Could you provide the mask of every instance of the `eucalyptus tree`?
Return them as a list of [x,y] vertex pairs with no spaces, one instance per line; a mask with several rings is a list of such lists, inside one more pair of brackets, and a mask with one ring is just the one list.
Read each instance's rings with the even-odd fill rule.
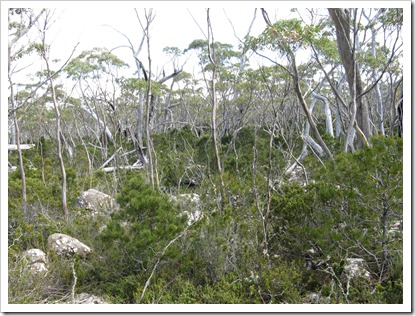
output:
[[[363,84],[360,67],[357,61],[357,53],[356,49],[358,45],[357,28],[357,10],[353,10],[353,20],[351,17],[351,13],[349,9],[334,9],[327,9],[336,27],[336,35],[339,53],[346,73],[346,78],[348,83],[351,96],[352,109],[351,112],[351,118],[348,126],[346,139],[349,139],[356,121],[356,126],[363,131],[359,134],[361,140],[364,136],[367,140],[372,135],[372,131],[370,122],[368,105],[363,98],[359,97],[363,92]],[[345,142],[345,150],[347,150],[348,142]],[[363,141],[360,141],[360,148],[363,144]],[[351,31],[353,36],[351,39]]]
[[177,88],[168,95],[172,97],[166,107],[170,114],[171,124],[168,125],[174,128],[180,128],[188,124],[194,135],[198,137],[206,130],[209,128],[209,113],[206,105],[204,88],[200,84],[201,80],[196,78],[188,72],[182,71],[174,80]]
[[242,76],[247,66],[249,66],[249,52],[250,54],[248,37],[249,37],[257,15],[257,9],[255,8],[252,20],[245,35],[243,39],[239,38],[233,25],[231,20],[228,18],[234,32],[234,36],[238,39],[240,52],[239,62],[233,64],[238,68],[234,75],[235,76],[234,83],[232,89],[232,99],[231,108],[235,109],[233,113],[232,112],[230,116],[234,118],[235,120],[230,128],[230,132],[233,133],[233,138],[235,138],[238,130],[242,127],[243,123],[243,118],[245,114],[245,109],[244,105],[239,102],[238,98],[240,94],[238,85],[241,83]]
[[31,9],[26,9],[21,8],[17,9],[8,9],[9,40],[8,45],[8,79],[10,92],[9,99],[10,111],[12,118],[13,126],[9,126],[10,134],[11,134],[10,141],[11,144],[16,144],[18,153],[19,167],[22,183],[22,199],[25,204],[27,200],[26,189],[26,181],[24,168],[21,148],[20,131],[18,119],[18,109],[27,106],[30,96],[22,100],[22,104],[18,105],[16,102],[16,94],[18,93],[15,88],[15,84],[13,80],[13,75],[25,68],[25,66],[17,66],[16,62],[24,56],[31,52],[31,46],[27,43],[22,43],[22,40],[34,26],[45,11],[44,9],[37,12]]
[[[302,25],[301,20],[295,19],[277,21],[275,24],[271,22],[266,11],[261,9],[265,21],[267,25],[266,30],[256,39],[252,39],[251,44],[251,48],[255,51],[267,48],[278,52],[287,58],[288,66],[286,67],[279,63],[272,60],[274,64],[282,68],[292,77],[294,90],[303,111],[306,116],[318,145],[327,156],[331,159],[333,158],[331,151],[321,136],[314,119],[307,104],[300,86],[301,78],[299,72],[299,68],[297,64],[296,52],[311,42],[316,29],[315,25]],[[309,145],[318,148],[313,140]]]
[[[144,18],[143,23],[138,10],[135,7],[134,11],[139,27],[140,40],[136,43],[122,31],[110,27],[115,31],[125,38],[128,44],[113,48],[110,52],[120,48],[127,48],[130,50],[135,63],[135,79],[135,83],[139,89],[137,91],[138,102],[135,103],[136,107],[136,135],[132,135],[138,159],[144,165],[149,164],[148,155],[150,147],[148,147],[148,137],[146,130],[148,125],[150,134],[153,128],[153,119],[156,109],[156,103],[158,98],[158,94],[152,94],[151,90],[151,86],[155,87],[154,91],[159,90],[159,87],[167,81],[177,76],[182,71],[182,67],[174,62],[174,69],[171,74],[165,75],[164,68],[161,78],[154,80],[157,75],[151,68],[150,36],[150,27],[156,15],[154,9],[144,10]],[[147,53],[147,57],[148,63],[146,68],[142,55]],[[149,148],[144,148],[143,134],[145,135],[147,143],[145,145]],[[147,52],[143,52],[144,43],[147,43]],[[173,50],[173,54],[178,53]],[[145,105],[147,106],[145,110]]]
[[[152,93],[152,64],[150,44],[150,36],[149,27],[151,23],[154,19],[154,15],[152,9],[148,10],[150,11],[145,10],[145,27],[142,23],[139,17],[138,18],[144,34],[147,43],[148,63],[148,75],[146,96],[145,113],[145,122],[144,127],[146,138],[147,151],[148,167],[148,171],[151,185],[154,190],[156,184],[158,188],[158,181],[154,179],[154,172],[152,148],[152,143],[150,133],[151,116],[154,109],[154,96]],[[156,178],[157,180],[157,169],[156,171]]]
[[371,113],[371,117],[376,121],[373,125],[374,131],[377,134],[385,135],[390,127],[392,136],[396,109],[396,105],[393,101],[394,88],[399,85],[399,83],[402,78],[402,66],[400,62],[403,53],[402,48],[402,34],[401,30],[402,24],[402,9],[365,9],[361,11],[366,21],[361,30],[362,45],[367,51],[362,51],[358,61],[362,64],[362,72],[365,77],[369,79],[371,90],[368,94]]
[[[62,104],[58,101],[55,80],[57,76],[62,70],[65,64],[57,71],[53,71],[51,68],[50,57],[50,52],[51,46],[47,42],[47,32],[51,25],[53,16],[53,11],[49,10],[46,10],[43,20],[39,22],[38,28],[40,41],[35,47],[36,50],[42,59],[46,67],[45,72],[47,80],[49,93],[50,93],[56,120],[56,137],[57,153],[61,174],[61,197],[63,212],[66,220],[69,218],[69,211],[67,203],[67,183],[65,165],[62,153],[63,152],[62,145],[62,137],[63,137],[61,125],[61,118]],[[73,51],[72,53],[69,58],[71,58]]]
[[[238,110],[237,99],[238,96],[237,87],[238,78],[246,65],[246,59],[241,52],[237,50],[230,44],[214,41],[210,43],[208,40],[198,39],[191,42],[185,52],[192,50],[196,51],[199,59],[199,64],[201,68],[202,75],[206,83],[210,80],[207,79],[215,72],[216,82],[215,88],[217,93],[217,101],[218,121],[217,127],[218,137],[221,138],[226,135],[232,134],[237,127],[238,116],[240,120],[241,113],[237,112],[244,109]],[[210,54],[213,58],[215,63],[213,65],[209,58]],[[211,86],[207,84],[208,93],[211,93]]]
[[[117,109],[117,98],[120,90],[118,78],[122,69],[128,68],[128,65],[118,57],[107,50],[103,48],[94,48],[94,49],[83,52],[71,60],[65,68],[67,74],[74,82],[75,91],[81,100],[80,104],[73,104],[73,111],[81,110],[91,118],[87,126],[94,137],[89,136],[89,140],[95,138],[95,142],[97,147],[101,153],[104,161],[108,158],[108,146],[112,145],[116,147],[116,140],[113,133],[118,133],[119,121],[123,115]],[[84,116],[79,114],[80,118]],[[90,123],[95,122],[95,124]]]
[[220,186],[221,192],[221,208],[222,212],[224,209],[226,197],[224,180],[223,179],[223,170],[221,162],[221,158],[219,150],[219,146],[216,123],[216,115],[218,104],[217,105],[216,85],[217,57],[215,48],[214,43],[213,31],[211,22],[210,18],[209,9],[207,9],[207,13],[208,47],[208,59],[212,68],[211,82],[211,88],[210,92],[211,98],[211,123],[212,137],[216,163],[216,167],[219,175]]
[[[402,45],[399,41],[400,39],[400,25],[402,25],[402,9],[398,9],[389,11],[382,9],[378,10],[376,21],[381,20],[381,23],[388,24],[388,20],[392,17],[393,29],[389,34],[384,33],[385,38],[391,38],[390,42],[379,58],[379,70],[375,69],[371,75],[372,79],[372,83],[366,87],[362,78],[361,51],[362,16],[365,16],[366,9],[327,9],[335,26],[338,47],[341,59],[345,70],[351,96],[351,102],[352,108],[350,120],[346,134],[350,135],[353,125],[359,133],[360,138],[359,147],[373,134],[370,112],[370,106],[364,97],[368,93],[375,89],[375,93],[378,93],[377,99],[378,125],[380,133],[384,134],[383,119],[383,106],[381,101],[380,92],[377,88],[380,81],[388,68],[396,58]],[[377,58],[376,49],[376,35],[374,29],[373,21],[369,20],[369,22],[365,29],[372,29],[371,44],[371,52],[372,58]],[[344,149],[347,150],[347,142]],[[382,21],[379,17],[384,16]]]

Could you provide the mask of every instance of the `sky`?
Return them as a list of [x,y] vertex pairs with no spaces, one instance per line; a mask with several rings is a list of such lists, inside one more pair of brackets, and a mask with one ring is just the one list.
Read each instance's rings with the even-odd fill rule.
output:
[[[127,39],[114,29],[127,35],[135,46],[137,47],[142,37],[142,30],[133,8],[126,6],[105,6],[97,9],[91,8],[78,13],[78,9],[70,8],[61,13],[57,12],[61,17],[56,24],[57,35],[54,39],[52,50],[70,52],[77,42],[80,42],[77,52],[94,47],[105,47],[109,49],[128,44]],[[182,50],[188,47],[191,42],[196,39],[204,39],[207,30],[206,23],[206,10],[202,7],[185,8],[181,6],[175,7],[170,4],[166,7],[156,7],[153,12],[155,12],[155,18],[150,29],[150,39],[152,63],[160,72],[162,67],[172,68],[168,57],[162,51],[164,47],[176,47]],[[232,26],[226,16],[227,15],[235,28],[238,37],[243,38],[254,16],[255,7],[251,4],[243,8],[233,9],[226,9],[226,15],[222,8],[212,9],[210,13],[212,22],[214,37],[216,41],[238,45],[238,41],[233,32]],[[113,52],[134,67],[134,61],[128,48],[118,48]],[[254,35],[260,34],[265,26],[261,15],[258,13],[252,30]],[[144,45],[139,57],[146,66],[147,63],[146,46]],[[185,69],[191,72],[195,63],[193,58],[186,63]],[[140,18],[144,22],[144,8],[137,8]],[[73,24],[75,18],[78,22]],[[72,25],[69,29],[66,25]],[[184,57],[181,62],[185,62]]]
[[[74,56],[85,50],[89,50],[95,47],[104,47],[110,50],[116,48],[113,52],[132,67],[131,71],[135,70],[134,61],[129,48],[119,46],[128,45],[128,41],[120,32],[127,36],[137,48],[142,38],[142,30],[134,9],[135,7],[142,22],[145,23],[144,9],[154,7],[155,18],[151,25],[150,32],[150,39],[152,62],[154,72],[160,74],[164,67],[167,74],[173,70],[169,58],[163,51],[163,47],[176,47],[182,50],[188,47],[191,42],[196,39],[204,39],[207,32],[206,7],[212,3],[196,2],[150,2],[146,2],[139,8],[139,2],[73,2],[64,4],[56,2],[45,2],[49,8],[54,8],[53,23],[47,34],[47,42],[51,45],[50,52],[51,60],[58,59],[65,61],[69,56],[74,48],[78,44]],[[257,2],[246,1],[229,3],[221,2],[222,6],[213,5],[210,11],[214,40],[219,42],[233,44],[236,48],[239,43],[237,36],[242,39],[246,34],[254,16],[254,10],[258,6]],[[269,2],[268,12],[272,18],[287,18],[291,14],[289,6],[281,5],[277,9],[274,2]],[[261,12],[257,10],[256,17],[250,35],[258,35],[264,30],[265,24]],[[184,70],[193,73],[197,70],[197,59],[194,52],[186,63],[186,57],[181,58],[180,63],[185,63]],[[139,57],[143,63],[147,66],[147,47],[144,45]],[[37,2],[30,2],[32,8],[37,6],[31,4]],[[261,59],[257,57],[256,62]]]
[[[160,76],[164,67],[166,74],[173,72],[173,66],[168,57],[163,51],[163,47],[176,47],[182,50],[188,47],[191,42],[196,39],[204,39],[207,32],[206,8],[211,7],[210,14],[215,41],[232,44],[236,48],[239,43],[238,38],[243,38],[246,34],[254,16],[255,7],[264,7],[268,13],[272,22],[279,19],[298,18],[298,14],[290,11],[291,8],[316,7],[325,8],[331,5],[331,1],[218,1],[214,2],[196,1],[95,1],[52,1],[44,2],[2,1],[10,7],[54,8],[53,23],[47,34],[47,42],[52,45],[50,49],[51,59],[60,59],[62,64],[69,56],[78,43],[74,56],[79,55],[82,51],[91,49],[95,47],[107,48],[132,67],[121,74],[132,78],[135,68],[135,63],[130,50],[122,45],[128,45],[128,41],[120,32],[127,36],[136,48],[142,39],[142,30],[134,9],[136,8],[140,18],[144,22],[144,9],[149,8],[154,8],[155,18],[151,25],[150,32],[150,39],[153,74]],[[196,75],[199,70],[195,52],[180,59],[180,64],[184,64],[184,70]],[[265,28],[265,23],[261,13],[258,8],[251,32],[253,36],[259,35]],[[265,64],[269,65],[269,61],[252,54],[250,61],[252,66]],[[139,57],[147,69],[147,47],[144,45]],[[373,2],[360,1],[355,3],[360,7],[368,6],[373,7]],[[351,1],[336,1],[336,6],[350,6]],[[26,73],[33,73],[34,67],[30,67]],[[19,79],[25,74],[21,73]]]

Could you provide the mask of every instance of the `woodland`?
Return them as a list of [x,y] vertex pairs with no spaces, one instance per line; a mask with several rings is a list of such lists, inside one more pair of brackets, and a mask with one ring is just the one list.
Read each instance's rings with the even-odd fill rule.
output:
[[[67,60],[51,60],[49,39],[54,13],[52,9],[13,8],[8,11],[8,298],[9,304],[45,304],[74,303],[75,296],[82,293],[93,294],[112,304],[403,304],[403,298],[403,36],[403,10],[358,8],[292,9],[297,18],[273,20],[269,9],[254,9],[238,46],[216,41],[211,10],[205,9],[205,20],[197,21],[207,38],[195,39],[184,48],[166,47],[162,51],[171,58],[171,71],[156,72],[152,55],[152,23],[158,16],[154,9],[136,9],[131,12],[137,19],[136,38],[131,38],[116,29],[134,59],[135,64],[128,64],[107,46],[80,52],[74,47]],[[76,254],[65,256],[48,251],[48,237],[57,233],[74,237],[92,249],[87,256]],[[81,193],[90,189],[100,191],[111,197],[117,206],[110,211],[85,209],[78,202]],[[22,254],[31,248],[47,252],[47,271],[33,272]],[[199,73],[192,74],[185,71],[181,62],[188,54],[196,54]],[[18,73],[27,66],[29,60],[36,60],[29,80],[22,80]],[[251,36],[252,23],[262,23],[264,27],[260,36]],[[249,63],[253,56],[266,60],[270,65],[255,67]],[[120,75],[129,69],[131,76]]]

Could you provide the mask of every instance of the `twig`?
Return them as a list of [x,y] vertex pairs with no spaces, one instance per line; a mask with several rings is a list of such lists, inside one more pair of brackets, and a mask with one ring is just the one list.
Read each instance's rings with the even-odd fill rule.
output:
[[74,283],[73,283],[71,295],[72,295],[72,304],[75,304],[75,287],[77,282],[77,278],[75,269],[74,262],[72,262],[72,271],[74,278]]
[[142,292],[141,296],[139,300],[139,304],[141,302],[145,294],[147,288],[150,284],[150,281],[154,274],[157,267],[164,255],[167,250],[175,241],[181,237],[187,232],[188,228],[187,228],[176,237],[167,244],[162,253],[155,264],[149,277],[146,282]]

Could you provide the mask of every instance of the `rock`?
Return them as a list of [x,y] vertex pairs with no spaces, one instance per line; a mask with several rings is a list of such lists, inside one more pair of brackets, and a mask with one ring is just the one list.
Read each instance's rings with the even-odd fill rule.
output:
[[30,265],[30,269],[33,273],[37,274],[38,273],[43,273],[48,271],[47,266],[46,268],[47,260],[46,255],[42,250],[38,249],[30,249],[23,252],[22,257],[26,260],[27,260]]
[[305,187],[306,185],[306,179],[304,174],[304,170],[299,166],[297,165],[294,169],[289,176],[288,182],[291,183],[298,183],[302,186]]
[[400,220],[399,220],[395,222],[390,226],[389,233],[391,234],[395,234],[401,232],[402,232],[403,227],[402,227],[403,222]]
[[86,210],[92,211],[93,213],[104,212],[110,212],[114,210],[118,210],[119,206],[116,202],[111,196],[94,189],[90,189],[86,191],[83,191],[76,201],[76,205]]
[[303,304],[328,304],[330,303],[330,299],[329,297],[325,297],[318,293],[310,293],[312,294],[308,294],[303,300]]
[[346,260],[346,264],[344,270],[345,276],[349,279],[357,277],[361,277],[368,278],[370,277],[370,273],[365,269],[364,264],[364,259],[358,258],[347,258]]
[[190,164],[185,168],[185,172],[182,176],[179,181],[180,186],[190,187],[199,186],[200,184],[201,179],[200,174],[203,172],[204,168],[202,165],[198,165]]
[[92,294],[85,293],[81,293],[81,294],[75,296],[75,300],[74,300],[73,304],[110,304],[107,302],[102,298],[98,296],[96,296]]
[[[131,226],[131,224],[127,221],[120,221],[119,223],[121,227],[126,229],[128,230]],[[99,234],[101,234],[107,227],[107,225],[105,224],[98,229]]]
[[172,196],[172,199],[178,203],[183,211],[183,213],[187,215],[188,219],[188,225],[190,225],[196,221],[200,220],[203,216],[203,214],[201,210],[200,209],[200,195],[193,193],[191,194],[180,194],[177,196]]
[[78,254],[82,256],[82,257],[86,257],[92,250],[87,246],[78,240],[65,234],[56,233],[49,236],[47,242],[48,248],[54,252],[59,255],[65,255],[69,257],[73,256],[74,254]]

